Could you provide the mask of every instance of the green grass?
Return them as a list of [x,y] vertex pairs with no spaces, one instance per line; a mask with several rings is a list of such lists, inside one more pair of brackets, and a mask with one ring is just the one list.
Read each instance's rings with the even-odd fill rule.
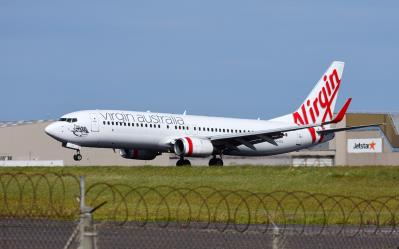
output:
[[254,192],[291,191],[305,191],[315,193],[353,195],[369,199],[384,195],[395,195],[399,193],[399,168],[395,167],[376,166],[372,167],[333,167],[329,168],[291,167],[258,167],[245,166],[216,168],[202,167],[184,167],[180,168],[170,167],[122,167],[115,166],[111,167],[60,167],[52,168],[46,167],[0,168],[0,173],[11,172],[38,173],[66,173],[86,176],[86,180],[89,185],[96,182],[106,182],[112,184],[127,184],[131,186],[152,186],[167,185],[177,187],[191,187],[206,186],[228,190],[246,190]]
[[[146,186],[146,187],[167,186],[178,188],[196,188],[202,186],[206,186],[220,190],[234,191],[245,190],[239,194],[245,197],[246,202],[237,194],[226,195],[225,199],[216,193],[209,197],[214,191],[208,188],[197,189],[202,196],[209,198],[207,210],[203,206],[203,201],[191,191],[186,197],[190,205],[186,205],[182,196],[189,191],[185,190],[179,194],[175,190],[167,198],[167,204],[158,205],[162,199],[156,192],[149,192],[144,197],[146,206],[142,200],[139,193],[146,193],[146,188],[127,196],[129,219],[134,220],[163,220],[169,217],[173,220],[207,220],[209,210],[213,219],[219,221],[233,220],[244,223],[250,218],[252,222],[260,222],[265,221],[266,217],[276,220],[283,219],[287,222],[294,223],[309,222],[309,214],[312,214],[311,223],[323,223],[321,213],[328,213],[329,223],[359,223],[359,209],[364,213],[363,222],[373,223],[375,218],[375,207],[363,204],[354,211],[353,203],[346,201],[341,202],[347,217],[343,218],[341,208],[333,201],[325,201],[327,209],[323,211],[314,199],[306,198],[306,194],[298,195],[304,200],[301,205],[293,196],[283,200],[284,212],[270,199],[264,202],[268,213],[262,217],[259,212],[260,201],[245,191],[260,193],[268,193],[276,191],[301,191],[331,195],[355,196],[369,200],[384,196],[396,196],[399,192],[399,168],[382,166],[366,167],[334,167],[322,168],[266,167],[240,166],[216,168],[202,167],[119,167],[55,167],[0,168],[0,174],[21,172],[28,173],[51,173],[81,175],[86,176],[86,185],[91,186],[99,182],[111,184],[127,185],[131,187]],[[105,201],[109,202],[96,213],[98,218],[107,218],[115,210],[116,219],[124,219],[126,210],[117,204],[122,197],[103,185],[96,185],[89,191],[87,200],[93,206]],[[31,204],[33,199],[31,192],[32,186],[25,183],[23,200],[20,199],[18,184],[14,181],[6,190],[0,189],[8,193],[8,210],[2,212],[9,212],[10,209],[19,210],[22,202],[25,210],[32,206],[44,206],[48,198],[48,193],[43,180],[37,185],[35,205]],[[55,205],[59,210],[66,210],[70,213],[74,213],[78,206],[75,200],[78,195],[78,185],[74,179],[69,178],[64,181],[65,190],[58,182],[53,194]],[[390,223],[387,210],[393,210],[397,202],[389,202],[386,206],[378,204],[386,223]],[[162,187],[157,190],[164,195],[170,192],[170,188]],[[126,193],[130,188],[121,186],[117,188],[120,193]],[[50,182],[54,183],[57,179],[49,176]],[[274,194],[279,198],[283,198],[282,194]],[[8,182],[3,176],[2,182]],[[59,197],[65,195],[65,201]],[[244,204],[250,205],[249,210]]]

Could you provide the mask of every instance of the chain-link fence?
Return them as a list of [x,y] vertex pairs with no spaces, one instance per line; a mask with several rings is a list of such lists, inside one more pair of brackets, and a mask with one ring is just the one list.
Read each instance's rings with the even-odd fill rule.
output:
[[176,188],[168,186],[144,187],[123,184],[95,183],[86,186],[84,179],[75,175],[52,174],[0,174],[0,248],[193,248],[338,248],[399,248],[399,235],[397,225],[399,202],[399,196],[386,196],[369,200],[352,196],[330,195],[285,191],[258,193],[215,189],[208,187],[186,188]]

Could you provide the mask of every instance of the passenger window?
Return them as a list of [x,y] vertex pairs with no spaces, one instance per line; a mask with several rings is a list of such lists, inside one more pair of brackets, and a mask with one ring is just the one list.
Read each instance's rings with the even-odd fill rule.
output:
[[207,129],[208,133],[210,130],[208,127]]
[[196,131],[196,127],[194,127],[194,131]]
[[103,121],[103,125],[107,124],[105,123],[107,122]]
[[161,128],[161,125],[158,125],[158,128]]
[[201,127],[199,127],[198,130],[201,131]]
[[152,124],[150,124],[149,127],[152,128]]
[[126,126],[126,123],[124,123],[124,126]]
[[167,125],[167,129],[169,129],[169,125]]
[[186,129],[189,130],[189,127],[187,125]]
[[183,125],[182,129],[185,130],[185,127]]
[[110,125],[110,121],[109,120],[107,124]]
[[146,125],[145,123],[145,127],[148,127],[147,123]]
[[222,131],[220,127],[219,130],[220,133]]
[[113,126],[114,124],[114,122],[110,122],[112,123]]

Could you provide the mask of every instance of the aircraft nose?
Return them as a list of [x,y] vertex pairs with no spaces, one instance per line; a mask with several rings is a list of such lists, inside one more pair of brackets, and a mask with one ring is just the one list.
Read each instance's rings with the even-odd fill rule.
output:
[[52,137],[55,137],[56,133],[56,124],[54,123],[50,124],[45,128],[45,133],[48,135]]

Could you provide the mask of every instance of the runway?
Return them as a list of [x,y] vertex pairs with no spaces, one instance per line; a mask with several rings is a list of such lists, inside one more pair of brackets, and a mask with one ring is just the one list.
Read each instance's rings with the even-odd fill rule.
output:
[[[375,228],[366,229],[360,234],[355,235],[357,228],[348,228],[338,234],[340,226],[330,227],[321,235],[311,231],[319,231],[318,226],[306,226],[306,232],[298,233],[298,226],[288,226],[284,231],[280,230],[278,235],[272,235],[276,230],[261,231],[259,226],[253,225],[246,232],[241,233],[229,228],[222,232],[217,229],[222,224],[211,224],[210,228],[204,229],[201,223],[191,223],[190,227],[185,228],[172,224],[165,228],[161,227],[157,224],[148,224],[143,227],[137,226],[137,223],[127,223],[123,225],[107,222],[96,223],[97,233],[97,244],[99,249],[112,248],[116,249],[129,248],[171,248],[182,249],[188,248],[203,249],[216,248],[220,249],[241,248],[255,249],[260,248],[283,248],[287,249],[306,248],[377,248],[397,249],[399,245],[399,234],[389,228],[380,229],[375,235]],[[0,219],[0,248],[12,249],[23,248],[53,248],[64,248],[79,222],[19,219]],[[77,248],[77,236],[68,248]]]

